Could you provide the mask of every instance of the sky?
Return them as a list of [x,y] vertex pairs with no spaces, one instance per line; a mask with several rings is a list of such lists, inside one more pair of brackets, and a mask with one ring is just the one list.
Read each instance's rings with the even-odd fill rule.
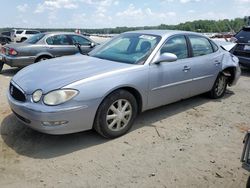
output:
[[222,19],[232,19],[238,17],[250,16],[250,0],[1,0],[0,3],[1,7],[0,16],[0,27],[11,27],[48,28],[104,28],[126,26],[154,26],[162,24],[174,24],[201,19],[211,19],[215,20]]

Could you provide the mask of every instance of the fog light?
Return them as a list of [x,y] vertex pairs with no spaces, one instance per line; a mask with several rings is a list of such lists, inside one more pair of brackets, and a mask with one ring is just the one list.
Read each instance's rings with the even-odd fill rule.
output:
[[44,126],[56,126],[63,125],[68,123],[68,121],[43,121],[42,124]]

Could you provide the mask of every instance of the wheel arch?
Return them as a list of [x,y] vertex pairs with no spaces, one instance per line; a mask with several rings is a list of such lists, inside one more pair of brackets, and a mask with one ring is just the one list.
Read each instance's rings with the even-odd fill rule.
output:
[[233,84],[236,74],[236,68],[237,67],[231,66],[224,68],[221,73],[227,77],[229,78],[228,83],[229,87],[230,86]]
[[125,86],[121,86],[114,88],[106,93],[100,103],[98,107],[98,109],[100,105],[109,95],[118,90],[125,90],[132,94],[135,98],[138,106],[138,113],[142,112],[143,106],[143,99],[141,93],[140,94],[139,90],[132,86],[124,85]]
[[53,58],[54,57],[50,54],[40,54],[35,58],[35,62],[38,62],[39,59],[43,57]]

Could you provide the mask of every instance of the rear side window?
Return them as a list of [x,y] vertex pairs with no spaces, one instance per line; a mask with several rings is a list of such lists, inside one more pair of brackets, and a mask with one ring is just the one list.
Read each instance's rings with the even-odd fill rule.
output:
[[168,40],[167,41],[163,46],[161,49],[161,54],[164,53],[172,53],[176,55],[178,59],[181,59],[188,58],[188,50],[186,40],[184,36],[176,36]]
[[47,38],[46,42],[50,45],[71,45],[71,43],[69,39],[66,35],[54,35],[56,36],[52,36],[48,38]]
[[37,31],[26,31],[26,34],[36,34],[40,32]]
[[213,49],[212,46],[208,40],[209,39],[207,39],[203,37],[195,36],[189,36],[190,41],[193,53],[193,55],[194,57],[201,56],[213,53]]
[[68,36],[72,38],[71,39],[73,43],[73,44],[78,43],[81,45],[90,45],[91,42],[85,38],[77,35],[70,35]]
[[16,31],[16,34],[20,34],[24,32],[21,30],[20,31]]

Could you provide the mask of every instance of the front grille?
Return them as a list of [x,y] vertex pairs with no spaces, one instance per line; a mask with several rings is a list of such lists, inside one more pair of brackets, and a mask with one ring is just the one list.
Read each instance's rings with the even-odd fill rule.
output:
[[11,83],[10,84],[9,91],[11,96],[16,100],[18,101],[25,102],[26,100],[26,98],[23,92]]

